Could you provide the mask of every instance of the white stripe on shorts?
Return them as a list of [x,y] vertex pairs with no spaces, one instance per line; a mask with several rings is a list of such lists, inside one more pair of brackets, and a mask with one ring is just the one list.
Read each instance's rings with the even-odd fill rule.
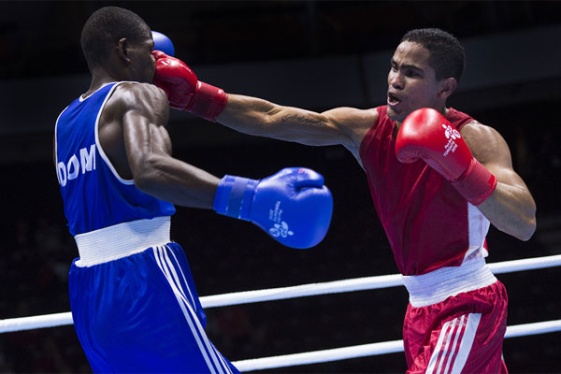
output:
[[442,328],[436,345],[429,362],[426,373],[429,374],[458,374],[462,372],[472,347],[475,336],[481,317],[481,313],[474,313],[463,315],[445,323]]
[[[169,255],[171,251],[164,246],[158,246],[153,248],[155,258],[159,266],[169,283],[177,299],[179,305],[191,330],[193,336],[206,363],[210,373],[230,373],[230,369],[217,354],[216,350],[208,338],[194,310],[192,305],[188,300],[182,285],[181,279],[185,280],[185,277],[180,267],[173,264],[177,262],[174,255],[171,259]],[[193,299],[190,290],[188,290],[190,299]],[[181,277],[177,274],[177,270],[181,273]]]

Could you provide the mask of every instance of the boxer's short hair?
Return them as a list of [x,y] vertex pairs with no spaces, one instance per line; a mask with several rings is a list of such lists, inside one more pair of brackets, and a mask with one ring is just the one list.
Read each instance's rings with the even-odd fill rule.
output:
[[430,54],[429,62],[430,66],[434,69],[438,80],[453,77],[459,82],[465,68],[466,62],[466,57],[464,48],[456,37],[449,33],[440,29],[434,28],[426,28],[424,29],[416,29],[409,31],[402,37],[401,42],[407,41],[419,44],[428,50]]
[[129,10],[118,7],[109,6],[101,8],[94,12],[87,20],[82,30],[81,37],[81,44],[84,55],[90,67],[98,64],[110,55],[111,49],[121,38],[125,38],[132,43],[139,43],[151,37],[149,27],[143,19],[135,13]]

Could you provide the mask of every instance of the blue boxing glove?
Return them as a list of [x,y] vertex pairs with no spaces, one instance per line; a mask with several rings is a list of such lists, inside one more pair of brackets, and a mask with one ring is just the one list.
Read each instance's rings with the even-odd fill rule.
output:
[[333,201],[331,193],[325,185],[323,176],[310,169],[293,167],[284,169],[269,177],[260,180],[256,180],[228,175],[224,176],[220,182],[215,196],[213,208],[217,213],[236,218],[253,222],[280,243],[288,247],[302,249],[313,247],[322,241],[326,234],[330,224],[333,208]]
[[172,42],[170,38],[165,35],[161,33],[156,31],[152,31],[152,36],[154,43],[154,50],[161,51],[168,55],[173,57],[175,52],[173,43]]

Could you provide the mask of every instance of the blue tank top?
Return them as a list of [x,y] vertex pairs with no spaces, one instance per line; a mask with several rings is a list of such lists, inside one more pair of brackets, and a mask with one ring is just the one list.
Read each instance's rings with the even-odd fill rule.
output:
[[73,101],[58,117],[55,128],[56,171],[64,206],[64,210],[70,232],[73,236],[121,223],[142,219],[173,215],[176,211],[173,204],[156,198],[137,189],[133,180],[126,180],[119,176],[102,148],[98,136],[99,119],[106,102],[119,83],[111,83],[104,86],[87,98],[79,98]]

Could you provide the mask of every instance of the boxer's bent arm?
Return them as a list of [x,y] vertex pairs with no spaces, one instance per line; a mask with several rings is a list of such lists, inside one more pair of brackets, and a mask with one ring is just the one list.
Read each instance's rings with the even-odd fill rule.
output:
[[171,157],[171,141],[165,126],[167,119],[168,105],[167,98],[163,92],[154,86],[148,85],[133,85],[134,91],[131,96],[135,99],[128,102],[122,116],[124,137],[129,165],[137,187],[141,190],[160,199],[182,206],[211,209],[219,179],[203,170]]
[[[357,142],[354,135],[355,122],[353,118],[358,118],[357,114],[361,111],[351,108],[339,108],[322,113],[318,113],[298,108],[278,105],[262,99],[242,95],[228,94],[228,102],[226,107],[216,119],[221,124],[243,133],[282,140],[297,142],[306,145],[317,146],[342,145],[348,148],[355,146]],[[370,125],[374,122],[370,119]]]
[[493,194],[478,207],[496,228],[508,234],[521,240],[529,240],[536,228],[536,204],[527,186],[523,180],[513,169],[510,150],[504,138],[494,129],[475,122],[462,127],[462,134],[476,158],[497,178],[497,186]]

